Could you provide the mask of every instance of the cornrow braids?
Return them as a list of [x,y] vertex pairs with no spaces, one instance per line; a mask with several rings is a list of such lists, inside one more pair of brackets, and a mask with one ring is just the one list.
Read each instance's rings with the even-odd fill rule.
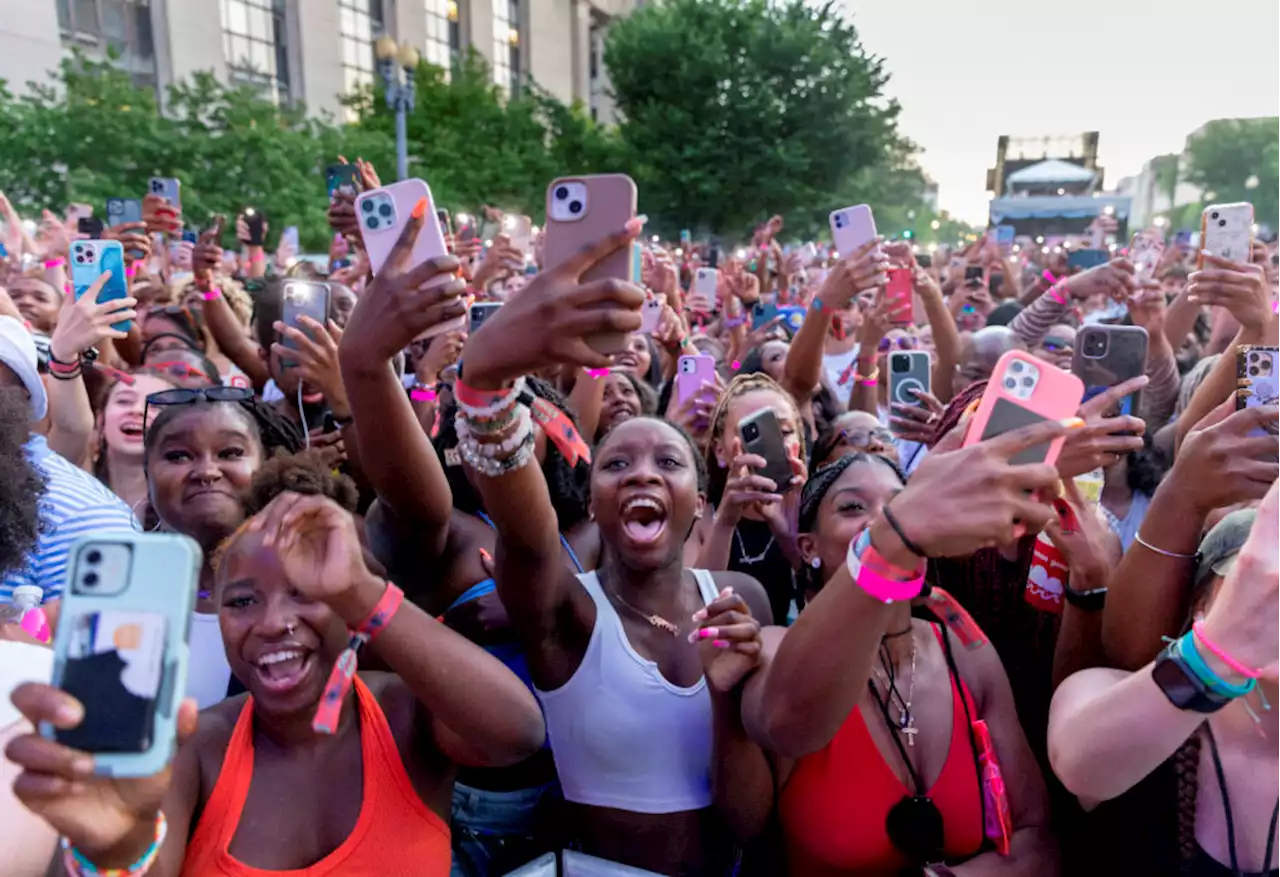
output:
[[719,504],[727,478],[727,471],[720,466],[715,456],[717,444],[723,433],[729,405],[733,399],[754,391],[772,391],[787,400],[796,423],[800,445],[800,458],[804,459],[806,453],[802,419],[798,407],[790,394],[764,372],[752,374],[739,374],[731,380],[713,410],[705,455],[705,464],[709,474],[708,497],[713,504]]
[[1201,730],[1197,729],[1175,753],[1172,758],[1176,785],[1176,823],[1179,863],[1184,874],[1196,857],[1195,821],[1198,786],[1198,775],[1202,736]]

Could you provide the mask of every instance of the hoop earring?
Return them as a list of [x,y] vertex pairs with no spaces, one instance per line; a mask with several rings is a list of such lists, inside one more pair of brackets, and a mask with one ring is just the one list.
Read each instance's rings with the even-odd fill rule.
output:
[[148,499],[145,498],[134,503],[130,508],[134,523],[134,529],[138,532],[156,532],[160,530],[160,524],[158,520],[155,526],[149,529],[144,528],[145,516],[140,516],[138,512],[138,506],[149,503]]

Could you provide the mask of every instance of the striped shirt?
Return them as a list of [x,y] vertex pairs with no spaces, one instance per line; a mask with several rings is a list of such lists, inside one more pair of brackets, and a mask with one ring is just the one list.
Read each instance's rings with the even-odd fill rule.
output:
[[122,531],[136,532],[134,518],[128,507],[102,483],[49,448],[44,435],[33,435],[25,446],[28,457],[46,480],[46,487],[40,503],[40,527],[36,548],[19,569],[12,572],[0,583],[0,601],[10,602],[14,587],[33,584],[42,588],[45,601],[60,596],[65,586],[69,551],[72,544],[78,537]]

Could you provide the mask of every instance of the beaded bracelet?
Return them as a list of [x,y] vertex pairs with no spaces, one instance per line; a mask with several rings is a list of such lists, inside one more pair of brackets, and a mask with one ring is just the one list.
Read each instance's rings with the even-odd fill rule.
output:
[[162,811],[158,811],[156,821],[155,834],[151,844],[143,854],[131,865],[127,868],[100,869],[91,862],[64,837],[59,841],[63,852],[63,861],[64,867],[70,877],[140,877],[149,871],[157,859],[167,834],[167,819]]
[[532,419],[529,409],[525,406],[519,406],[516,418],[516,428],[503,439],[496,441],[480,441],[470,427],[465,417],[459,416],[455,417],[455,428],[458,434],[459,446],[465,443],[476,453],[482,457],[493,459],[500,455],[505,456],[513,453],[521,446],[532,431]]
[[471,420],[490,418],[513,405],[524,388],[525,382],[523,377],[516,380],[511,387],[496,391],[483,391],[472,388],[459,377],[454,386],[454,392],[458,408],[469,416]]
[[357,669],[357,653],[364,644],[371,642],[386,628],[404,601],[404,592],[389,581],[381,597],[369,615],[352,630],[348,644],[337,660],[327,681],[312,723],[313,730],[318,733],[333,734],[337,727],[343,702],[352,685],[352,680]]
[[473,441],[465,443],[459,442],[458,449],[464,461],[480,475],[491,478],[499,477],[522,468],[534,459],[536,446],[533,431],[531,430],[524,435],[523,441],[512,454],[500,460],[486,457],[480,453],[478,443]]
[[1193,623],[1192,632],[1195,640],[1207,649],[1232,670],[1255,682],[1262,675],[1262,671],[1248,667],[1206,637],[1203,620],[1199,619]]

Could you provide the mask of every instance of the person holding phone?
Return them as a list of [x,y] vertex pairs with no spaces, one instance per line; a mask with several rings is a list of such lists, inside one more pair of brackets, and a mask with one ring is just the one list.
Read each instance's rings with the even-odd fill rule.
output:
[[[582,273],[631,244],[641,225],[633,219],[625,228],[537,277],[468,341],[456,391],[468,437],[462,448],[465,459],[478,460],[476,483],[498,532],[494,579],[512,622],[525,645],[534,683],[547,718],[550,743],[579,840],[587,853],[657,874],[713,875],[729,867],[731,843],[712,806],[734,800],[734,780],[712,785],[711,738],[714,710],[724,707],[708,689],[696,639],[720,639],[724,653],[757,647],[758,627],[723,624],[723,637],[691,637],[701,620],[720,611],[731,592],[739,596],[732,604],[768,621],[768,605],[759,582],[740,574],[685,570],[684,543],[706,500],[698,451],[687,436],[667,422],[635,417],[616,426],[593,453],[590,498],[602,548],[599,570],[577,576],[564,568],[545,478],[533,462],[536,444],[531,427],[526,433],[516,381],[553,365],[607,367],[610,358],[594,350],[586,339],[602,331],[627,332],[639,328],[643,290],[612,278],[581,283]],[[512,405],[515,427],[510,436],[495,434],[478,412],[483,397],[496,410]],[[535,314],[547,331],[535,339],[526,328]]]
[[[402,591],[366,567],[354,518],[355,487],[312,455],[275,459],[255,476],[252,515],[217,551],[215,590],[227,660],[250,694],[220,703],[202,715],[198,731],[189,701],[181,710],[178,753],[162,774],[132,780],[88,775],[72,750],[31,734],[11,743],[7,755],[26,770],[15,784],[19,797],[53,826],[81,856],[103,869],[133,863],[158,844],[157,873],[265,875],[289,869],[342,867],[350,875],[447,875],[450,865],[448,807],[455,764],[500,765],[519,761],[542,744],[546,729],[533,696],[502,664],[403,599]],[[15,703],[29,720],[74,728],[84,717],[73,698],[49,686],[30,683],[15,691]],[[351,631],[365,634],[369,650],[394,672],[348,675],[352,690],[333,696],[339,659],[352,660]],[[56,778],[69,780],[53,795],[26,792]],[[290,769],[303,757],[308,770]]]

